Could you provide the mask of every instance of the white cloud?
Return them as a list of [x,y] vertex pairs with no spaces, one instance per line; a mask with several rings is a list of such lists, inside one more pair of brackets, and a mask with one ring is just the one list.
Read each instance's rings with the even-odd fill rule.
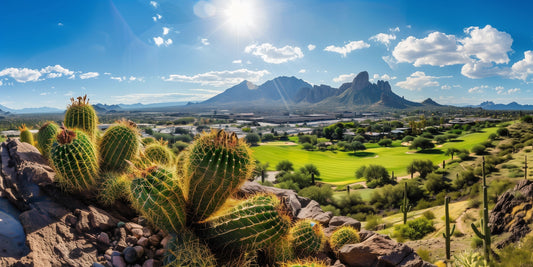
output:
[[463,64],[469,61],[468,57],[462,52],[462,48],[458,45],[456,37],[453,35],[449,35],[439,32],[432,32],[427,37],[420,39],[410,36],[397,44],[392,53],[394,57],[399,63],[404,62],[413,63],[414,66],[418,67],[423,65],[440,66]]
[[217,86],[218,87],[234,85],[245,80],[252,82],[258,82],[261,78],[270,73],[266,70],[254,71],[246,69],[237,69],[239,70],[227,71],[229,70],[221,71],[212,71],[191,76],[175,74],[169,75],[168,78],[163,77],[163,81],[187,82],[192,83],[197,83],[203,85]]
[[351,74],[342,74],[332,79],[336,83],[343,83],[352,82],[355,77],[355,74],[353,73],[349,73]]
[[509,68],[503,68],[493,65],[508,63],[509,61],[508,53],[512,52],[511,46],[514,41],[509,34],[498,30],[487,24],[484,28],[474,27],[465,28],[464,32],[467,36],[461,39],[453,35],[449,35],[439,32],[432,32],[427,37],[420,39],[410,36],[397,44],[392,53],[397,62],[407,62],[412,64],[417,67],[424,65],[439,66],[445,66],[461,64],[463,65],[461,72],[464,76],[475,79],[493,76],[500,76],[507,77],[511,74]]
[[242,60],[238,59],[239,60],[233,60],[232,63],[235,64],[242,64]]
[[106,75],[110,76],[112,74],[108,72],[104,72],[104,75]]
[[150,5],[151,5],[155,8],[157,8],[159,6],[158,2],[154,1],[150,1]]
[[62,24],[60,21],[57,25],[61,27],[62,26],[64,26],[63,22]]
[[315,49],[316,47],[316,45],[311,44],[310,43],[307,47],[309,51],[311,51]]
[[86,72],[88,73],[84,73],[78,76],[82,79],[86,79],[95,78],[99,76],[99,73],[97,72]]
[[413,91],[415,90],[419,91],[423,88],[428,87],[440,86],[439,85],[438,81],[435,80],[444,77],[427,76],[424,72],[418,71],[413,73],[403,81],[397,82],[396,85],[402,88]]
[[527,82],[527,79],[529,75],[533,75],[533,51],[529,50],[524,52],[524,59],[521,60],[517,62],[512,65],[511,70],[512,70],[511,77],[516,79],[520,79]]
[[328,46],[323,50],[326,51],[338,53],[342,55],[342,57],[346,57],[346,55],[352,51],[360,49],[362,49],[370,47],[371,46],[367,43],[363,41],[352,41],[342,47],[338,47],[333,45]]
[[[209,98],[219,93],[218,90],[217,92],[199,93],[195,92],[187,93],[140,93],[115,96],[110,97],[116,102],[125,104],[142,103],[157,103],[179,101],[201,101]],[[195,91],[194,89],[189,91]]]
[[163,35],[167,35],[169,33],[170,29],[168,27],[164,27],[162,28],[163,30]]
[[377,42],[384,44],[387,48],[388,49],[390,45],[391,41],[396,39],[396,35],[393,34],[379,33],[369,38],[369,40]]
[[490,87],[486,85],[479,85],[481,86],[476,86],[469,89],[468,92],[469,93],[484,93],[484,90],[482,89],[486,89]]
[[74,94],[74,92],[73,91],[69,91],[65,93],[64,96],[73,96]]
[[115,80],[121,82],[127,78],[125,77],[110,77],[110,79]]
[[8,76],[14,79],[18,82],[23,83],[31,81],[38,81],[42,74],[37,70],[25,68],[7,68],[0,71],[0,77],[4,76]]
[[389,81],[397,79],[398,78],[394,76],[392,77],[387,74],[380,75],[378,74],[374,74],[372,79],[369,80],[374,81],[380,80]]
[[394,28],[389,28],[389,31],[392,32],[399,32],[400,30],[400,29],[398,26]]
[[210,43],[207,38],[202,38],[201,41],[202,44],[206,46],[210,45]]
[[391,69],[395,69],[398,63],[393,56],[382,56],[382,60],[386,62],[384,63],[388,63],[387,64]]
[[500,95],[510,95],[515,93],[520,92],[521,89],[519,88],[514,88],[506,90],[503,86],[498,86],[493,89],[495,89],[497,94]]
[[301,69],[300,68],[299,73],[306,73],[306,69]]
[[145,82],[144,81],[144,77],[140,77],[130,76],[128,80],[131,81]]
[[3,84],[3,83],[0,79],[0,86],[4,85]]
[[278,64],[283,63],[301,58],[303,58],[304,54],[300,48],[295,46],[295,47],[287,45],[283,47],[279,48],[275,47],[269,43],[264,43],[260,45],[253,44],[246,47],[244,51],[247,53],[250,53],[256,56],[260,56],[265,62],[269,63]]
[[40,70],[41,74],[48,74],[47,77],[48,78],[55,78],[63,76],[63,75],[70,76],[74,74],[74,71],[69,70],[59,65],[54,65],[56,66],[48,66]]
[[451,86],[449,85],[442,85],[441,88],[443,90],[450,90],[451,88]]
[[162,19],[162,15],[158,14],[157,14],[151,18],[154,20],[152,21],[156,22],[157,22],[157,21]]
[[39,94],[42,96],[48,95],[51,93],[47,92],[43,92]]
[[167,46],[171,45],[173,42],[171,38],[169,38],[166,40],[163,38],[159,36],[155,37],[153,37],[153,40],[155,44],[159,47],[162,45]]
[[499,31],[487,24],[482,30],[478,27],[469,27],[464,30],[465,33],[471,35],[459,41],[463,44],[464,51],[468,56],[472,56],[478,59],[482,62],[493,62],[499,64],[509,62],[508,52],[512,51],[511,47],[513,40],[508,33]]

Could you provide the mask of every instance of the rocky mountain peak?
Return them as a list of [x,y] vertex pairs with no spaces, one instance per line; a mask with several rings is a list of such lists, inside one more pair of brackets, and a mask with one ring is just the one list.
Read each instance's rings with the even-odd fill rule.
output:
[[367,71],[362,71],[355,77],[352,83],[352,88],[355,90],[361,90],[365,88],[369,85],[369,75]]

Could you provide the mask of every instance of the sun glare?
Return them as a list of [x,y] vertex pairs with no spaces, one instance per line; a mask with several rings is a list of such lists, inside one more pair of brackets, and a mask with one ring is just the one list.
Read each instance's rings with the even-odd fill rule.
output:
[[244,1],[240,0],[232,0],[226,9],[225,14],[230,27],[232,28],[232,30],[238,33],[248,30],[254,26],[255,11],[251,0]]

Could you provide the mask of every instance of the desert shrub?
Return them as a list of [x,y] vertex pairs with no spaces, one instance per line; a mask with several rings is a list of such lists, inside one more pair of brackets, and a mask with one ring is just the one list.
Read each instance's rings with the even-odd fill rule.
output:
[[533,237],[527,236],[520,241],[518,245],[514,244],[511,244],[499,251],[499,255],[500,259],[496,264],[496,266],[533,266],[533,257],[531,251],[533,251]]
[[471,169],[467,169],[467,170],[461,172],[457,178],[453,182],[454,187],[458,189],[461,189],[472,185],[478,181],[480,179],[473,173],[475,172]]
[[434,140],[439,144],[442,144],[446,142],[447,141],[447,137],[444,135],[437,135],[439,136],[435,136]]
[[424,212],[423,211],[423,215],[422,213],[423,217],[424,217],[429,220],[431,220],[435,219],[435,216],[433,212],[429,210]]
[[486,147],[480,144],[476,145],[474,145],[471,150],[471,152],[476,154],[477,155],[483,155],[485,152]]
[[419,148],[423,150],[434,148],[435,144],[431,142],[431,139],[420,136],[420,137],[415,138],[411,143],[412,144],[408,147],[411,149],[417,149]]
[[389,208],[399,208],[401,203],[403,199],[404,187],[403,183],[407,183],[407,195],[410,203],[413,205],[425,196],[423,190],[419,187],[419,183],[417,179],[413,179],[405,182],[402,182],[394,186],[390,185],[385,185],[384,187],[374,190],[371,195],[370,204],[373,204],[376,208],[380,209]]
[[424,217],[421,217],[408,221],[407,224],[396,225],[394,231],[394,236],[398,236],[406,239],[417,240],[423,238],[427,234],[434,231],[433,222]]
[[379,146],[386,147],[390,147],[392,144],[392,140],[390,139],[383,139],[379,141],[378,144]]
[[[285,173],[282,175],[276,178],[276,180],[280,183],[288,181],[291,181],[297,185],[298,185],[298,189],[295,190],[298,191],[303,188],[310,186],[312,181],[311,182],[311,177],[300,172],[295,172],[293,173]],[[295,188],[291,188],[289,189],[293,189]]]
[[356,178],[366,177],[367,183],[367,187],[373,188],[387,184],[395,183],[386,169],[386,168],[380,165],[375,165],[371,164],[367,166],[367,165],[362,166],[357,170],[355,174]]
[[349,187],[353,190],[365,189],[365,187],[363,185],[359,184],[355,184]]
[[414,138],[415,137],[409,135],[405,136],[402,140],[402,142],[410,142],[414,140]]
[[333,191],[329,185],[324,185],[320,187],[316,186],[310,186],[302,189],[297,193],[301,196],[309,198],[316,201],[321,204],[323,205],[327,204],[330,199],[332,198],[333,192]]
[[286,181],[275,184],[275,188],[276,187],[284,189],[289,189],[297,191],[301,190],[297,183],[294,182],[290,180],[289,180],[287,181]]
[[328,211],[332,212],[334,216],[340,216],[341,214],[341,213],[340,209],[339,209],[334,206],[330,204],[330,205],[321,206],[321,207],[324,212],[328,212]]
[[383,223],[382,218],[381,216],[377,215],[369,215],[366,218],[365,230],[375,231],[377,228],[377,226]]
[[472,239],[471,243],[471,247],[474,249],[475,249],[479,248],[483,246],[483,240],[476,236],[475,235]]
[[424,185],[427,191],[435,195],[436,194],[442,191],[448,189],[449,185],[447,181],[443,176],[437,174],[431,173],[433,174],[428,175]]
[[288,160],[281,160],[276,166],[276,170],[282,172],[288,172],[294,170],[293,163]]
[[304,143],[302,146],[302,147],[304,150],[308,150],[309,151],[314,149],[314,145],[313,145],[310,143]]
[[420,135],[420,136],[424,138],[431,139],[435,138],[434,137],[434,135],[428,132],[425,132]]

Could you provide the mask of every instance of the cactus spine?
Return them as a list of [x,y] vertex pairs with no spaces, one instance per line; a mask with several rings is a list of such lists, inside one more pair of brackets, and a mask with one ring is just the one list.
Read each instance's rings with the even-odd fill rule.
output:
[[273,244],[289,231],[290,220],[280,215],[279,211],[280,205],[279,201],[276,196],[264,195],[256,195],[250,199],[242,201],[236,206],[218,216],[209,219],[197,227],[197,232],[200,237],[207,241],[212,248],[216,251],[238,251],[245,252],[265,248]]
[[450,229],[449,205],[450,198],[451,197],[447,196],[445,198],[445,233],[443,233],[443,237],[445,238],[446,256],[446,262],[450,262],[451,257],[450,250],[450,240],[452,235],[453,235],[455,228],[455,223],[453,226],[451,230]]
[[199,137],[189,148],[187,152],[187,159],[185,163],[184,169],[187,179],[185,187],[189,190],[188,200],[190,203],[191,213],[195,221],[203,221],[224,204],[225,200],[237,190],[251,174],[253,170],[253,161],[250,150],[244,141],[238,139],[235,133],[229,134],[222,130],[205,134]]
[[127,161],[131,161],[137,156],[140,146],[140,139],[135,125],[132,121],[121,120],[107,129],[101,138],[99,143],[100,155],[100,166],[103,171],[117,171],[119,172],[124,170],[129,166]]
[[98,186],[99,190],[98,195],[98,199],[102,204],[107,206],[113,204],[116,200],[121,199],[127,199],[128,195],[129,179],[128,181],[125,174],[118,173],[114,172],[108,172],[103,174],[100,178],[101,182]]
[[162,140],[159,140],[161,141],[151,143],[145,147],[144,153],[146,156],[151,162],[160,164],[165,165],[172,163],[173,159],[173,155],[172,151],[168,148],[167,143]]
[[83,97],[77,97],[77,101],[73,98],[71,98],[71,104],[67,108],[65,115],[64,123],[67,128],[72,128],[80,130],[85,132],[90,138],[94,140],[96,138],[97,132],[98,119],[95,111],[93,107],[89,104],[89,100],[86,95]]
[[407,183],[404,183],[404,188],[403,203],[400,208],[400,210],[403,214],[403,223],[406,224],[407,222],[407,213],[411,210],[412,206],[409,203],[407,195]]
[[20,140],[21,142],[25,142],[29,144],[34,145],[34,140],[33,135],[26,126],[25,124],[22,124],[20,128],[19,126],[20,136]]
[[305,219],[297,222],[295,224],[290,230],[291,240],[295,251],[297,255],[306,256],[313,255],[319,252],[322,246],[324,239],[324,235],[322,227],[319,223],[309,219]]
[[192,233],[186,230],[186,231],[181,232],[171,239],[167,245],[163,262],[165,266],[179,266],[212,267],[216,266],[216,260],[214,256],[211,252],[208,246]]
[[132,181],[130,187],[130,194],[132,205],[155,225],[168,231],[172,231],[178,233],[183,229],[186,223],[185,200],[181,189],[178,185],[178,181],[173,178],[173,173],[161,167],[153,166],[142,172],[140,176]]
[[484,255],[486,262],[490,262],[491,238],[491,234],[490,230],[488,226],[489,215],[488,208],[488,198],[486,181],[485,166],[485,160],[482,156],[483,163],[482,161],[482,174],[483,180],[482,178],[483,186],[483,217],[481,220],[480,228],[481,226],[481,232],[472,222],[471,226],[476,235],[483,240]]
[[98,164],[97,151],[94,145],[88,136],[83,132],[76,130],[72,131],[67,129],[63,129],[57,136],[57,140],[52,146],[50,153],[50,158],[52,165],[56,172],[59,184],[68,191],[80,191],[92,189],[96,183],[98,175]]
[[54,141],[55,141],[57,135],[60,129],[58,125],[53,122],[46,122],[46,123],[42,125],[38,132],[36,137],[37,141],[37,147],[43,156],[44,158],[48,159],[50,156],[50,150]]
[[357,230],[350,226],[343,226],[339,228],[331,235],[330,240],[330,244],[333,251],[336,252],[344,245],[347,244],[353,244],[358,243],[360,242],[360,238],[359,234]]

